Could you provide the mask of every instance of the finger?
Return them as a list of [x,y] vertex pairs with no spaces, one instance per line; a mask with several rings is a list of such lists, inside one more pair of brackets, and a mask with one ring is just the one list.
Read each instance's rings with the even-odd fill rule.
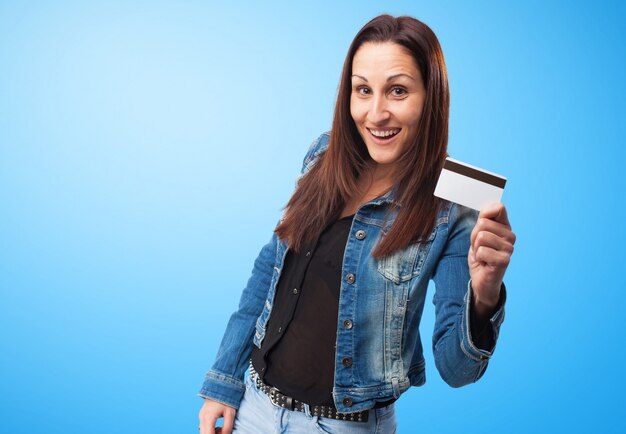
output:
[[223,417],[223,426],[221,432],[223,434],[231,434],[234,424],[235,414],[231,412],[225,412],[224,416]]
[[510,255],[512,254],[514,249],[513,245],[504,238],[500,237],[495,234],[491,232],[485,231],[479,231],[474,238],[474,242],[472,245],[473,249],[476,250],[481,246],[488,247],[498,251],[502,251],[507,253]]
[[479,218],[476,223],[470,235],[470,241],[473,246],[476,238],[479,232],[483,231],[492,233],[504,239],[511,244],[514,244],[516,240],[515,234],[511,231],[510,227],[496,221],[485,218]]
[[482,262],[493,268],[501,271],[506,269],[506,268],[510,262],[510,254],[506,252],[495,250],[493,248],[481,246],[475,250],[475,257],[477,261]]
[[510,228],[510,224],[508,219],[508,215],[504,204],[498,202],[494,202],[486,206],[481,210],[479,214],[479,218],[488,218],[499,222],[509,226]]
[[206,418],[201,418],[200,425],[200,434],[216,434],[215,428],[215,424],[218,418],[214,417],[204,417]]
[[516,235],[511,231],[510,227],[498,222],[484,218],[479,218],[470,235],[470,244],[476,248],[477,244],[476,240],[478,235],[482,233],[484,238],[488,234],[493,234],[493,236],[499,238],[508,245],[513,246],[516,240]]

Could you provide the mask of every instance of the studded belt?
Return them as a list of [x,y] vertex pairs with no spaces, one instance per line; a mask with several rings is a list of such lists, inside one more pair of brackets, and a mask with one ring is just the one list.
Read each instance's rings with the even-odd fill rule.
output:
[[[263,383],[251,363],[250,365],[250,374],[258,389],[268,396],[273,405],[290,410],[295,411],[305,412],[305,403],[283,394],[279,392],[276,388]],[[309,405],[309,410],[311,415],[339,420],[358,422],[368,422],[369,410],[353,413],[339,413],[335,407],[316,405]]]

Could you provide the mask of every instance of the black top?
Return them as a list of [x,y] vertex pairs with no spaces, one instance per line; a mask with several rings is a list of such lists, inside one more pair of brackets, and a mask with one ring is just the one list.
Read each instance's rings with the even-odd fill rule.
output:
[[253,365],[264,382],[277,388],[282,393],[309,404],[334,406],[332,391],[334,380],[335,351],[340,287],[343,256],[353,217],[349,216],[335,221],[326,227],[316,242],[303,247],[300,252],[288,251],[277,288],[272,310],[261,349],[254,347],[252,358]]
[[[305,246],[298,252],[288,250],[278,284],[270,317],[266,329],[266,334],[260,349],[254,346],[251,359],[255,369],[265,383],[275,387],[282,393],[308,404],[334,406],[332,391],[334,383],[334,371],[339,299],[344,252],[354,215],[340,219],[328,225],[320,235],[317,241]],[[493,334],[488,332],[490,321],[479,322],[470,308],[470,327],[473,341],[478,348],[490,350],[494,345]],[[390,404],[393,400],[375,405],[377,407]]]

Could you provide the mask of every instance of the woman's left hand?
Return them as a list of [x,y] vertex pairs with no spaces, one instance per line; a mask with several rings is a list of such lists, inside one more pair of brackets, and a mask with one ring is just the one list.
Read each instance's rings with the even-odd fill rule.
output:
[[516,237],[511,228],[505,206],[501,203],[493,203],[480,211],[477,222],[471,233],[471,243],[468,256],[468,262],[472,287],[474,291],[475,303],[493,307],[497,305],[500,294],[500,290],[505,272],[509,263]]

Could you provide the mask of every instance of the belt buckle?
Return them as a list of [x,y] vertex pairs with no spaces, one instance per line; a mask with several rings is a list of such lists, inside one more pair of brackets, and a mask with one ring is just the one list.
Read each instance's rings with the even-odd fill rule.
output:
[[[280,392],[277,388],[272,386],[269,390],[269,394],[270,402],[275,406],[279,408],[284,408],[289,410],[294,411],[295,407],[295,403],[293,398],[285,395]],[[277,402],[279,395],[282,397],[282,404],[279,402]]]
[[279,405],[279,403],[275,400],[277,397],[277,395],[279,392],[277,388],[272,386],[272,387],[269,388],[269,392],[268,396],[272,405],[273,405],[279,408],[284,408]]

